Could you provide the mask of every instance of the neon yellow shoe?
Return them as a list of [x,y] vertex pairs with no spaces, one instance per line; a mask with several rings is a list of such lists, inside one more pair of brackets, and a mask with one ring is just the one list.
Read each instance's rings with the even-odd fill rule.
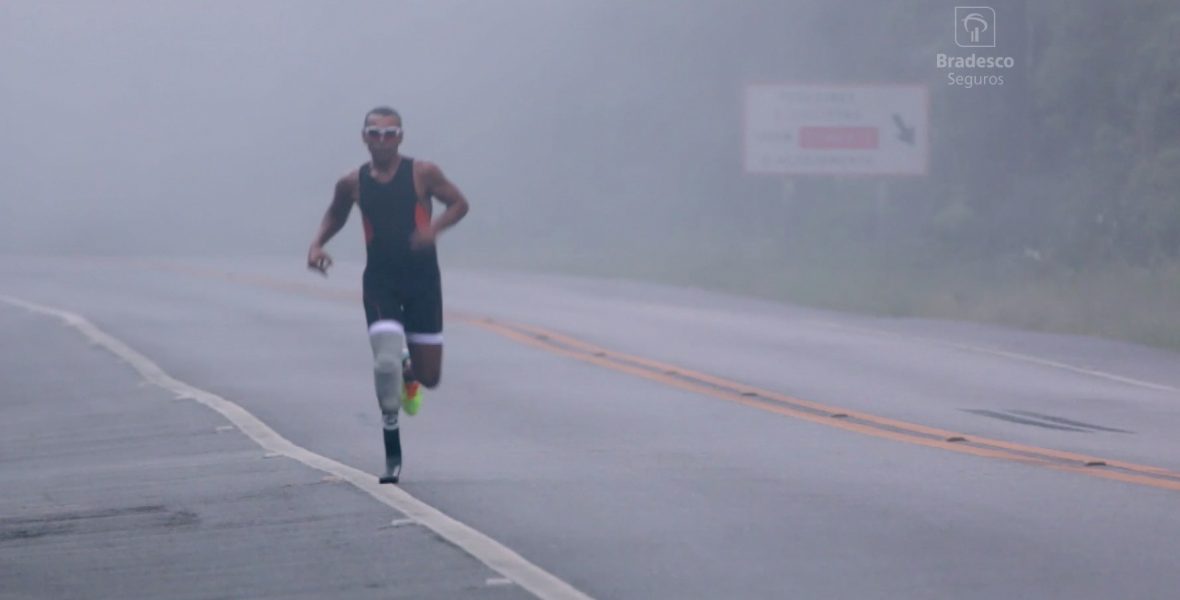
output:
[[[409,416],[413,416],[420,410],[422,398],[422,392],[420,384],[416,381],[404,381],[402,393],[402,408]],[[402,360],[403,374],[404,375],[410,372],[411,362],[408,348],[403,348]]]
[[414,416],[420,410],[423,394],[420,383],[412,381],[404,384],[403,395],[403,410],[410,416]]

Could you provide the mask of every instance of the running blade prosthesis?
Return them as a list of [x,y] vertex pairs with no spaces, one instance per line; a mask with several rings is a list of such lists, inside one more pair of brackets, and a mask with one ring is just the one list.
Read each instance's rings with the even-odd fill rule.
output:
[[379,484],[395,484],[399,481],[402,459],[401,455],[400,432],[397,421],[397,413],[383,414],[384,425],[383,430],[386,466],[385,471],[379,478]]

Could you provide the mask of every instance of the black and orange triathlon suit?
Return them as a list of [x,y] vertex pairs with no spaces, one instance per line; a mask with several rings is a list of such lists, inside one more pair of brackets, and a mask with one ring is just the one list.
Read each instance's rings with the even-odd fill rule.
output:
[[387,183],[382,183],[373,178],[367,163],[359,169],[359,204],[368,254],[363,279],[363,299],[367,322],[370,326],[378,320],[393,320],[403,324],[409,343],[440,343],[443,321],[441,281],[436,249],[433,245],[416,250],[411,248],[410,240],[413,229],[428,227],[431,217],[430,203],[418,201],[413,180],[413,158],[402,157],[393,178]]

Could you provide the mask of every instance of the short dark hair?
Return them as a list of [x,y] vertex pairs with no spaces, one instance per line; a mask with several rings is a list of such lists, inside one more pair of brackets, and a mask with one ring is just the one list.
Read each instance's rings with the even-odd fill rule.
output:
[[396,110],[388,106],[380,106],[375,108],[374,108],[367,112],[364,119],[363,126],[368,126],[368,121],[369,117],[374,115],[381,116],[391,116],[395,117],[401,122],[401,116]]

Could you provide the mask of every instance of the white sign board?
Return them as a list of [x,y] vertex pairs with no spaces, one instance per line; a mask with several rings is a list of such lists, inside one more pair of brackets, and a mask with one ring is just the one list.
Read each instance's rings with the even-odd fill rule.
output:
[[745,168],[748,173],[846,175],[926,175],[929,154],[928,89],[921,85],[752,84],[746,87],[745,110]]

